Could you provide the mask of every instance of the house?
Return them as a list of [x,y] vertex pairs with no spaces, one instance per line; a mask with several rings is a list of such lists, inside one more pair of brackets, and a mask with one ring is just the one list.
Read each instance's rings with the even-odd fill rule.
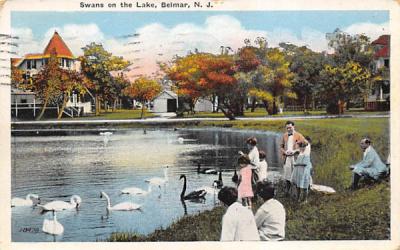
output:
[[178,98],[177,94],[170,90],[163,90],[157,97],[153,99],[153,106],[152,111],[156,113],[175,112],[177,111],[178,105]]
[[197,100],[194,107],[194,111],[197,112],[212,112],[217,109],[216,108],[217,105],[216,104],[214,105],[210,100],[202,98],[201,98]]
[[[11,61],[12,65],[22,70],[23,74],[23,78],[27,80],[35,77],[47,63],[52,53],[55,53],[59,63],[59,67],[70,70],[80,71],[80,64],[57,31],[56,30],[42,53],[30,53],[21,58],[12,58]],[[65,114],[71,116],[75,113],[79,114],[83,113],[86,114],[92,112],[92,106],[90,101],[84,101],[84,97],[74,93],[69,98],[69,100],[66,106]],[[24,105],[30,108],[35,102],[35,107],[33,110],[33,116],[36,115],[35,109],[42,104],[41,100],[37,98],[26,103],[18,103],[21,98],[17,97],[19,91],[11,91],[12,99],[18,102],[13,102],[13,105]]]
[[368,96],[365,101],[365,110],[375,111],[376,110],[390,110],[390,35],[382,35],[371,43],[374,48],[374,56],[372,68],[373,73],[382,77],[382,79],[374,82],[370,92]]

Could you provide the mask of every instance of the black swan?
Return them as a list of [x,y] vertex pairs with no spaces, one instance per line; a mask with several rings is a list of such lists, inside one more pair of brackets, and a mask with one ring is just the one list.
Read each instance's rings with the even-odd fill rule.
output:
[[219,171],[219,175],[218,180],[213,181],[216,183],[218,189],[222,188],[223,186],[222,175],[222,171]]
[[204,199],[204,198],[207,193],[205,190],[200,190],[194,191],[186,195],[185,195],[187,183],[186,177],[185,175],[181,175],[180,178],[181,180],[183,177],[184,181],[183,188],[180,196],[181,200],[191,200]]
[[218,173],[217,170],[210,168],[205,168],[201,169],[200,162],[197,167],[197,173],[206,174],[216,174]]
[[236,185],[238,182],[238,177],[236,169],[235,168],[234,175],[232,177],[232,183],[233,181]]

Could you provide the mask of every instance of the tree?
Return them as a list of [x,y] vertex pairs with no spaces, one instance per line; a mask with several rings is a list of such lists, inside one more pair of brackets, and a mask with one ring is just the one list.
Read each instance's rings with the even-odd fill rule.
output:
[[11,67],[11,85],[16,88],[18,88],[25,82],[23,77],[23,73],[21,69],[18,68],[13,65]]
[[257,97],[263,101],[267,111],[270,114],[277,114],[277,102],[283,97],[296,98],[296,94],[291,89],[292,85],[291,82],[294,76],[289,67],[289,63],[285,57],[285,54],[277,48],[273,48],[267,50],[264,60],[266,61],[266,65],[261,65],[256,69],[259,71],[259,75],[260,79],[256,87],[252,88],[250,91],[250,95]]
[[136,79],[131,85],[125,88],[125,94],[129,96],[142,103],[141,119],[143,118],[145,103],[150,101],[154,99],[161,91],[161,85],[155,80],[144,77],[139,77],[141,78]]
[[291,44],[283,43],[279,43],[280,47],[282,47],[287,59],[290,63],[290,71],[294,73],[293,84],[292,89],[296,94],[299,100],[302,100],[305,112],[307,110],[307,106],[311,103],[313,108],[315,107],[315,101],[321,81],[320,72],[323,68],[326,63],[326,59],[323,53],[318,53],[313,51],[309,49],[305,46],[299,47],[295,45]]
[[85,84],[88,81],[85,81],[83,75],[78,72],[70,70],[65,70],[61,69],[61,81],[60,90],[62,94],[61,108],[59,109],[59,113],[57,118],[60,119],[62,116],[66,106],[67,102],[73,91],[75,91],[82,95],[86,93],[87,87]]
[[[329,46],[334,49],[334,53],[331,57],[331,62],[325,66],[321,74],[324,78],[324,84],[321,93],[328,94],[327,91],[334,90],[341,90],[341,91],[330,93],[328,101],[328,107],[327,111],[331,113],[337,113],[342,114],[344,111],[344,106],[349,106],[349,102],[361,99],[373,77],[370,70],[370,65],[372,61],[373,53],[373,49],[367,36],[363,35],[350,35],[337,29],[332,33],[326,35],[329,41]],[[350,75],[354,78],[349,78]],[[344,81],[349,81],[345,83]]]
[[324,91],[324,96],[330,101],[328,107],[328,111],[331,113],[337,113],[342,114],[344,111],[344,105],[346,101],[359,95],[362,94],[367,85],[366,86],[366,82],[371,78],[371,74],[368,70],[363,67],[358,63],[353,61],[348,61],[344,66],[340,66],[336,67],[329,65],[325,65],[324,69],[321,72],[321,76],[325,79],[323,87]]
[[105,50],[101,44],[92,43],[83,47],[84,55],[79,58],[80,62],[81,62],[82,72],[92,83],[92,88],[89,90],[94,93],[95,97],[96,108],[95,108],[97,116],[100,113],[101,101],[103,101],[115,99],[115,96],[120,94],[121,87],[112,75],[111,72],[123,70],[129,66],[129,62],[124,60],[122,57],[113,56],[113,55]]
[[58,64],[58,59],[54,49],[54,51],[51,54],[47,64],[43,68],[35,77],[32,82],[32,89],[36,94],[43,102],[43,105],[40,113],[36,119],[39,120],[41,119],[49,103],[57,103],[58,99],[62,93],[61,87],[62,83],[62,72]]

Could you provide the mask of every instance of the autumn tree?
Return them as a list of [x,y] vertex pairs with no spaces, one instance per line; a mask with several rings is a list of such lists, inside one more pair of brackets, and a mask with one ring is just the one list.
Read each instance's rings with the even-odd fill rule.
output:
[[[25,79],[23,77],[23,71],[17,67],[13,65],[11,67],[11,85],[16,88],[17,88],[21,87],[21,85],[25,85]],[[22,88],[24,88],[23,86]]]
[[145,106],[145,103],[150,101],[154,99],[161,91],[162,89],[160,84],[155,80],[145,77],[141,77],[137,79],[132,83],[132,84],[125,88],[124,93],[128,96],[142,103],[141,119],[143,119],[144,110]]
[[129,66],[129,62],[125,60],[121,57],[113,56],[112,53],[106,51],[101,44],[92,43],[83,47],[84,55],[79,58],[83,74],[92,82],[93,86],[90,90],[95,95],[96,111],[96,115],[100,114],[101,104],[102,101],[113,100],[119,95],[122,87],[118,84],[122,82],[114,78],[111,72],[123,70]]
[[259,78],[257,86],[249,90],[249,94],[256,97],[261,100],[262,100],[268,113],[271,114],[277,114],[277,104],[282,97],[296,98],[296,94],[292,90],[292,84],[291,82],[294,76],[289,67],[289,63],[286,58],[284,53],[277,48],[272,48],[267,50],[266,54],[264,59],[266,63],[259,66],[257,69],[259,73]]
[[61,77],[60,87],[61,97],[59,103],[60,101],[60,106],[59,113],[57,118],[60,119],[62,116],[64,112],[65,108],[70,96],[72,95],[74,91],[81,95],[85,94],[87,89],[87,84],[85,87],[86,82],[82,74],[76,71],[70,70],[60,69],[60,79]]

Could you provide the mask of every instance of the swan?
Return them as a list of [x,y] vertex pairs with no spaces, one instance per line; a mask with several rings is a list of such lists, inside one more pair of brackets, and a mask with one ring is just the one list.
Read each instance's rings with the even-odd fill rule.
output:
[[177,139],[180,144],[183,144],[184,140],[185,139],[181,137],[177,137],[179,138]]
[[218,173],[217,170],[210,168],[205,168],[201,169],[200,164],[198,164],[197,169],[197,173],[210,174],[216,174]]
[[125,188],[121,190],[122,195],[123,194],[138,195],[144,195],[142,196],[148,195],[151,191],[151,187],[153,186],[149,185],[147,191],[140,188],[134,187]]
[[204,190],[208,193],[206,194],[212,194],[216,195],[219,191],[217,187],[217,181],[214,181],[212,185],[212,187],[206,186],[201,187],[195,190],[196,191]]
[[108,131],[106,132],[100,132],[100,135],[103,136],[110,136],[114,133]]
[[191,200],[204,199],[204,197],[207,193],[207,191],[203,189],[194,191],[186,195],[185,195],[187,183],[186,176],[181,174],[180,179],[184,178],[184,182],[181,194],[180,196],[181,200]]
[[140,210],[141,206],[141,205],[130,202],[125,202],[119,203],[113,206],[111,206],[110,198],[109,197],[105,192],[101,191],[100,195],[100,199],[101,198],[105,197],[107,201],[107,211],[113,210],[114,211],[127,211],[136,210]]
[[236,184],[238,183],[238,177],[236,169],[234,171],[234,175],[232,177],[232,182]]
[[54,235],[59,235],[63,233],[64,229],[63,225],[57,221],[56,215],[56,211],[53,210],[53,220],[44,219],[42,229],[43,232]]
[[77,208],[80,206],[82,200],[81,199],[78,195],[73,195],[71,198],[69,203],[64,201],[58,201],[60,200],[53,201],[43,205],[37,205],[40,207],[45,211],[51,211],[49,210],[59,211],[72,209]]
[[168,167],[167,165],[164,169],[164,178],[156,177],[155,177],[145,180],[145,182],[147,182],[151,185],[156,185],[160,187],[161,189],[161,185],[164,185],[167,181],[168,183]]
[[26,197],[25,199],[16,197],[11,199],[11,207],[26,206],[32,206],[34,204],[32,198],[37,199],[38,201],[38,203],[40,203],[40,199],[38,195],[37,194],[33,194],[29,193]]
[[218,180],[215,180],[217,187],[218,188],[222,188],[223,184],[222,177],[222,171],[219,171],[219,175]]

